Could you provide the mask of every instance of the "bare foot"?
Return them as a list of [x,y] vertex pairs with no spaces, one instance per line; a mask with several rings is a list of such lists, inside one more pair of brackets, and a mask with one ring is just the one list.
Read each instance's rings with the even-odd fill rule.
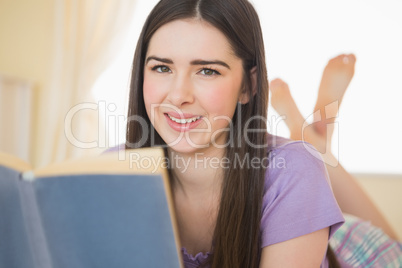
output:
[[302,115],[297,107],[295,102],[291,95],[288,85],[281,79],[278,78],[271,81],[269,86],[271,93],[271,103],[274,108],[280,116],[285,116],[285,122],[289,129],[291,134],[291,139],[296,140],[300,140],[302,137],[302,128],[304,120]]
[[312,125],[305,120],[297,107],[295,102],[286,83],[280,79],[275,79],[270,82],[271,100],[272,105],[279,115],[285,116],[285,122],[290,131],[290,138],[294,140],[302,140],[311,144],[320,152],[324,159],[333,162],[333,157],[330,151],[331,149],[331,139],[319,134]]
[[354,74],[354,70],[356,59],[355,55],[351,54],[342,54],[330,60],[324,70],[320,85],[316,104],[314,110],[314,127],[319,134],[324,136],[331,137],[332,135],[333,129],[327,131],[327,126],[335,121],[335,117],[337,116],[338,110],[345,92]]

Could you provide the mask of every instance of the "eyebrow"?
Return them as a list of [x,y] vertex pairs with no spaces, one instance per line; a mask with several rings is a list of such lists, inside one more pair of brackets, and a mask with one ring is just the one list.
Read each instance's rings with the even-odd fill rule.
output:
[[173,61],[171,59],[167,58],[161,58],[154,56],[149,56],[146,60],[146,65],[150,60],[154,60],[169,64],[173,64]]
[[228,64],[222,61],[218,60],[211,61],[201,60],[194,60],[189,63],[192,65],[209,65],[214,64],[223,66],[229,69],[230,71],[230,68]]
[[[218,60],[201,60],[197,59],[190,62],[191,65],[212,65],[210,64],[216,65],[220,65],[225,67],[229,69],[230,71],[230,66],[226,63],[222,61]],[[146,65],[150,60],[154,60],[169,64],[173,64],[173,60],[172,60],[168,58],[161,58],[154,56],[149,56],[146,60]]]

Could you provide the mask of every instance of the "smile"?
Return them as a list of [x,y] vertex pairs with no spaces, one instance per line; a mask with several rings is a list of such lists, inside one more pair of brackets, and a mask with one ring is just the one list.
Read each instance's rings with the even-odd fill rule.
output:
[[166,114],[169,118],[170,119],[175,122],[181,124],[185,124],[194,122],[200,119],[201,119],[202,116],[198,116],[190,118],[184,119],[182,119],[176,118],[168,114]]
[[197,127],[197,126],[203,122],[203,119],[202,121],[203,116],[195,116],[191,114],[184,114],[168,113],[163,114],[165,115],[168,125],[174,130],[178,132],[185,132]]

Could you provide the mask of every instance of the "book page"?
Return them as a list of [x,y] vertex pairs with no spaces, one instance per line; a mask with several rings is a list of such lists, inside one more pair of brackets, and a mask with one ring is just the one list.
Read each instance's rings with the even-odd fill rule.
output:
[[15,156],[0,152],[0,165],[3,166],[13,169],[17,171],[22,172],[28,171],[32,169],[31,165],[26,162],[23,160]]
[[166,164],[164,164],[165,158],[163,150],[160,148],[141,148],[143,149],[128,150],[117,152],[112,152],[96,156],[69,160],[58,163],[52,164],[46,167],[34,170],[34,177],[39,178],[53,176],[58,176],[80,174],[151,174],[166,173]]

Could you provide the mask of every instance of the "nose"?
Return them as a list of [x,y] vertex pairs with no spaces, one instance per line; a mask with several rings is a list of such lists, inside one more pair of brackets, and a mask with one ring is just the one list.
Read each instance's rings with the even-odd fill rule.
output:
[[194,93],[193,84],[191,80],[191,77],[187,76],[184,74],[180,74],[175,77],[168,94],[168,99],[171,103],[177,107],[181,107],[186,104],[190,104],[194,102]]

